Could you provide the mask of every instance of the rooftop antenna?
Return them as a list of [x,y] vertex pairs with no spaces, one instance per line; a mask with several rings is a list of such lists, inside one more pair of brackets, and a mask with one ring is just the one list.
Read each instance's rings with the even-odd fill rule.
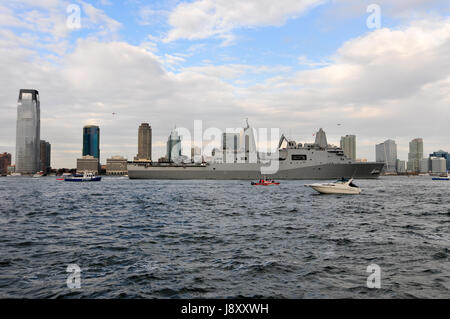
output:
[[245,118],[246,122],[246,128],[249,128],[248,118]]

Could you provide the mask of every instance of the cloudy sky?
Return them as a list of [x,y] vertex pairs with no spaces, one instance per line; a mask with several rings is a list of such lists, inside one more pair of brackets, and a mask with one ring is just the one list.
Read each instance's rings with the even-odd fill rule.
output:
[[[0,150],[14,153],[17,99],[20,87],[40,90],[41,104],[41,138],[52,143],[52,167],[75,167],[82,148],[82,126],[97,123],[101,128],[101,161],[112,155],[122,155],[131,159],[137,152],[137,128],[141,122],[149,122],[153,128],[154,158],[164,155],[167,137],[174,126],[192,128],[194,120],[203,120],[203,127],[233,128],[243,126],[246,117],[254,127],[279,127],[283,133],[300,142],[312,141],[314,132],[321,127],[327,132],[329,142],[338,144],[341,135],[357,134],[357,156],[375,160],[375,144],[390,138],[397,140],[400,158],[406,160],[409,140],[423,136],[426,153],[440,149],[450,150],[449,127],[450,109],[450,6],[447,0],[221,0],[112,1],[0,0]],[[374,28],[373,11],[367,12],[371,4],[377,4],[381,10],[381,28]]]

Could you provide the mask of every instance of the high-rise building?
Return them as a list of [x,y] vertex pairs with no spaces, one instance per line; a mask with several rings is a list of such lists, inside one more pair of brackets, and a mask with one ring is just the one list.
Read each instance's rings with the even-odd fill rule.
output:
[[40,143],[40,170],[44,172],[44,173],[48,173],[51,169],[51,144],[45,140],[41,140]]
[[0,154],[0,175],[6,175],[8,172],[8,167],[11,166],[11,155],[12,154],[4,152],[6,153]]
[[384,169],[387,172],[396,172],[397,170],[397,146],[394,140],[389,139],[384,142],[376,145],[375,147],[376,153],[376,162],[382,162],[386,163]]
[[434,174],[439,174],[444,173],[447,171],[446,162],[445,158],[441,157],[432,157],[431,159],[430,157],[431,165],[431,172]]
[[433,157],[440,157],[445,158],[446,162],[446,167],[449,172],[450,170],[450,157],[449,153],[442,150],[438,150],[440,151],[432,152],[434,153],[430,154],[430,158]]
[[412,140],[409,144],[409,150],[407,167],[408,171],[415,172],[420,172],[420,162],[423,158],[423,139],[421,138],[417,138]]
[[406,173],[406,161],[402,160],[397,160],[396,169],[397,167],[397,173]]
[[430,162],[431,162],[429,158],[422,158],[419,162],[419,172],[423,174],[427,174],[429,172],[431,164]]
[[175,130],[173,131],[172,131],[168,139],[167,144],[167,153],[166,157],[169,162],[173,162],[175,160],[179,157],[181,157],[181,138]]
[[83,127],[83,147],[82,154],[83,156],[87,156],[89,155],[100,160],[100,130],[98,126],[92,125],[88,125]]
[[138,160],[151,161],[152,159],[152,130],[151,126],[147,123],[143,123],[139,126],[138,135],[138,153],[136,157],[133,159]]
[[40,106],[39,93],[37,90],[21,89],[19,95],[17,113],[16,138],[16,173],[33,174],[40,170]]
[[348,135],[341,137],[340,143],[340,147],[343,149],[345,156],[353,160],[356,160],[356,136],[354,135]]

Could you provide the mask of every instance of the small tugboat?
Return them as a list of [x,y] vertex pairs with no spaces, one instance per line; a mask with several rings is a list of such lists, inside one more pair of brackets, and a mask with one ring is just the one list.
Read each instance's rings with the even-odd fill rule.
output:
[[81,177],[79,176],[68,176],[64,177],[64,181],[69,182],[90,182],[101,181],[101,177],[100,176],[96,176],[93,172],[84,172],[84,173]]
[[357,185],[353,184],[353,179],[348,179],[342,178],[333,183],[324,183],[308,184],[304,187],[310,187],[318,192],[322,194],[361,194],[361,189]]
[[279,185],[280,183],[273,180],[267,180],[264,178],[262,179],[261,179],[257,182],[251,182],[251,185],[258,186],[262,186]]

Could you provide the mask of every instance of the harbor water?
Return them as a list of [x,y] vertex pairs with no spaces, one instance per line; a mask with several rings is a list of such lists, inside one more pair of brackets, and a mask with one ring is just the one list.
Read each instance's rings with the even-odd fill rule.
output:
[[[413,177],[382,177],[377,180],[356,180],[363,191],[361,195],[319,195],[303,185],[313,181],[283,181],[277,186],[251,186],[249,181],[204,181],[130,180],[126,178],[104,177],[100,183],[65,183],[53,177],[32,178],[22,177],[0,177],[0,298],[237,298],[241,297],[272,298],[450,298],[450,183],[446,181],[433,181],[427,176]],[[369,288],[367,266],[376,264],[381,268],[380,288]],[[74,264],[80,267],[79,288],[69,287],[67,267]]]

